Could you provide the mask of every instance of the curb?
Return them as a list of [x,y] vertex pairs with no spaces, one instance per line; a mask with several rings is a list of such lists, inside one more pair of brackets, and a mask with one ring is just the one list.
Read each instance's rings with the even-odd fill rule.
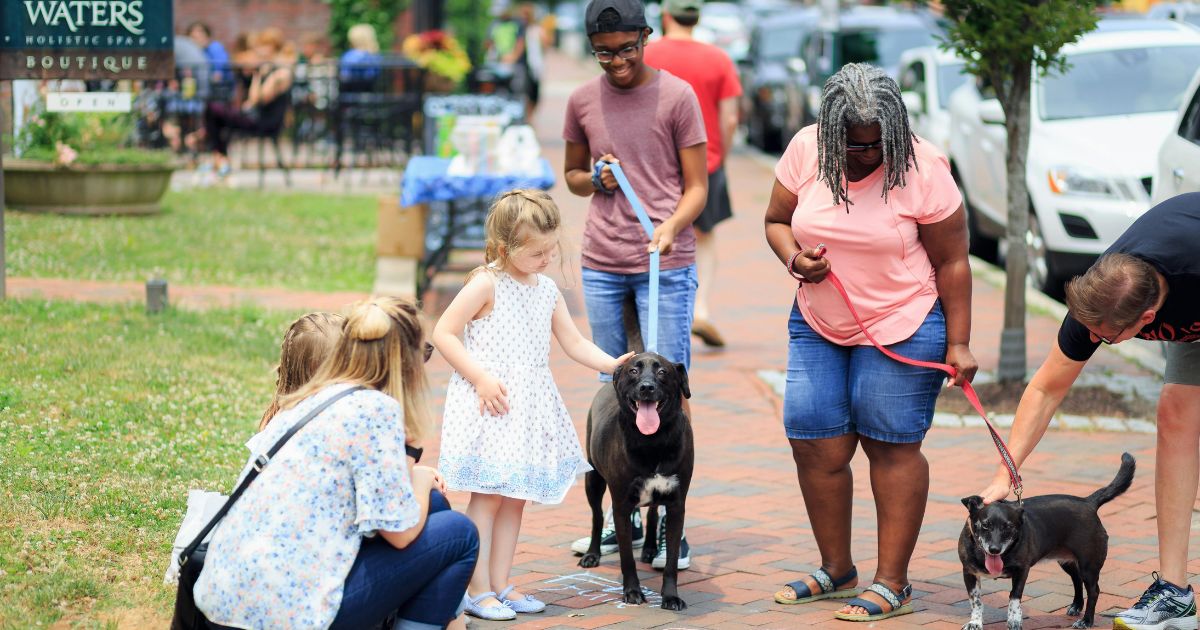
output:
[[[1091,432],[1116,432],[1154,434],[1157,430],[1155,424],[1145,419],[1125,419],[1108,416],[1084,416],[1056,413],[1049,427],[1057,430]],[[945,428],[972,428],[984,426],[983,420],[976,415],[966,415],[943,412],[935,412],[931,426]],[[764,383],[782,400],[784,395],[785,375],[784,371],[763,369],[756,372],[756,376]],[[1014,418],[1013,414],[991,414],[989,418],[997,428],[1011,428]]]
[[[1159,376],[1165,376],[1165,360],[1162,350],[1162,342],[1155,342],[1136,338],[1116,345],[1111,345],[1107,348],[1128,362]],[[1068,310],[1066,306],[1027,285],[1025,291],[1026,311],[1040,312],[1061,321],[1066,317]],[[971,265],[973,276],[993,286],[1003,289],[1006,282],[1005,271],[979,258],[971,256]]]

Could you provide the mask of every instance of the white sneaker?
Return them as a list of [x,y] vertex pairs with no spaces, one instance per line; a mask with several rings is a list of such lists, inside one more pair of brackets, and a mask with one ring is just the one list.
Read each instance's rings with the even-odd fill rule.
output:
[[[601,555],[608,555],[617,552],[619,548],[617,543],[615,530],[612,526],[612,515],[610,510],[606,523],[606,527],[601,531],[600,551]],[[641,548],[644,543],[644,534],[640,511],[635,509],[632,515],[633,527],[633,533],[632,548]],[[571,545],[571,550],[577,555],[583,555],[587,552],[591,542],[590,535],[575,540]]]
[[[657,554],[651,564],[652,568],[660,570],[665,569],[667,562],[666,543],[665,536],[666,532],[665,525],[666,521],[665,516],[660,516],[659,525],[659,530],[657,540],[658,545]],[[686,533],[681,537],[680,546],[680,555],[677,566],[678,570],[684,570],[690,568],[690,546],[687,541]]]

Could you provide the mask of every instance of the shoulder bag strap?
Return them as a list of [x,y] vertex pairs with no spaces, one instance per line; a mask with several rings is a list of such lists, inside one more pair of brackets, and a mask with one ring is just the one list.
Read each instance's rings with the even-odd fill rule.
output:
[[297,433],[313,419],[335,402],[348,395],[365,388],[359,385],[347,389],[334,395],[311,411],[278,440],[275,444],[265,455],[260,454],[253,463],[253,467],[219,510],[197,536],[181,553],[179,557],[179,565],[182,567],[211,531],[223,518],[248,487],[257,477],[273,456]]

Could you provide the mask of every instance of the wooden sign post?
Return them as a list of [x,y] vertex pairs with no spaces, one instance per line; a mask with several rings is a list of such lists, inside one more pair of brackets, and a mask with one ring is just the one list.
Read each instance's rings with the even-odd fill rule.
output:
[[[125,79],[172,78],[174,71],[173,0],[3,0],[0,4],[0,80],[23,79]],[[6,266],[4,221],[3,146],[0,146],[0,301],[6,297]]]

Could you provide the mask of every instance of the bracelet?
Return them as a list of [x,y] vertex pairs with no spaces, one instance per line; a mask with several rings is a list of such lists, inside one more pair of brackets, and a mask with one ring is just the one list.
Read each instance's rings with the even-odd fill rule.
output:
[[788,260],[786,268],[790,275],[800,283],[807,283],[810,281],[794,271],[793,265],[795,260],[802,254],[802,250],[793,254]]

